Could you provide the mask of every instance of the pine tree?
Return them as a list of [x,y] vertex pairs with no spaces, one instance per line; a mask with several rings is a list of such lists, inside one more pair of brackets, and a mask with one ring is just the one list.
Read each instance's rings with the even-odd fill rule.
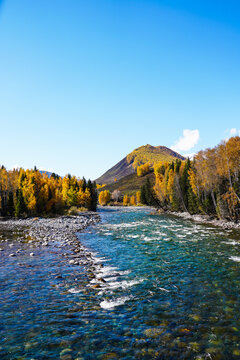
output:
[[188,158],[185,164],[182,175],[180,180],[180,184],[182,192],[183,200],[184,204],[184,208],[185,206],[187,210],[188,208],[188,190],[190,186],[189,179],[189,170],[191,166],[190,159]]
[[149,178],[147,178],[145,184],[142,186],[141,191],[141,203],[150,206],[158,206],[158,202],[155,195],[150,181]]
[[190,214],[194,214],[198,213],[199,208],[198,203],[198,202],[197,198],[192,189],[191,186],[188,189],[188,212],[189,210]]
[[146,195],[145,189],[145,185],[144,184],[141,188],[140,193],[140,199],[142,204],[145,205],[147,204]]
[[7,213],[9,216],[13,216],[14,214],[14,202],[13,193],[11,190],[8,195],[7,206]]
[[86,180],[83,176],[82,183],[82,188],[83,192],[85,192],[87,185]]
[[26,204],[25,204],[23,196],[22,191],[23,190],[19,189],[17,191],[17,199],[15,209],[15,215],[16,217],[20,217],[24,215],[27,211]]
[[94,181],[93,184],[89,178],[87,185],[88,190],[89,188],[91,199],[90,204],[88,210],[91,211],[96,211],[97,207],[97,200],[98,200],[96,184]]

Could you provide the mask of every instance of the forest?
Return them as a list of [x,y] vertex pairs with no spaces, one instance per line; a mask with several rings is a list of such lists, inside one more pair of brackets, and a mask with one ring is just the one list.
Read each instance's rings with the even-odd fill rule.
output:
[[72,209],[77,209],[82,208],[82,210],[96,211],[97,203],[97,195],[96,184],[90,181],[86,182],[85,178],[79,179],[69,174],[63,178],[53,173],[49,177],[46,173],[42,173],[35,168],[33,170],[15,169],[8,171],[3,165],[0,169],[0,216],[20,217],[46,215],[63,214]]
[[154,165],[155,181],[155,185],[144,200],[146,189],[143,188],[141,192],[144,204],[155,205],[165,210],[185,212],[192,214],[206,214],[213,215],[221,219],[228,219],[237,221],[240,213],[240,137],[236,136],[224,141],[214,148],[210,148],[197,153],[192,161],[189,160],[183,161],[177,159],[175,162],[160,162]]
[[153,185],[148,176],[140,191],[138,191],[133,195],[124,194],[122,197],[119,191],[115,190],[112,194],[107,190],[100,192],[99,197],[99,203],[103,205],[120,203],[125,206],[146,205],[153,206],[164,211],[187,212],[191,214],[207,214],[222,219],[226,219],[238,221],[240,214],[240,137],[236,136],[222,142],[216,147],[200,151],[194,156],[193,160],[188,159],[186,160],[177,159],[169,161],[161,161],[154,164],[147,163],[136,167],[136,172],[138,177],[143,177],[154,170],[155,182]]
[[224,141],[215,147],[200,151],[194,156],[193,160],[185,160],[177,159],[173,161],[162,161],[155,163],[152,169],[149,163],[141,165],[136,169],[139,177],[143,176],[154,170],[155,182],[153,186],[148,177],[142,188],[134,194],[122,196],[120,191],[116,190],[111,194],[108,190],[102,190],[102,186],[96,186],[95,182],[87,181],[68,174],[63,178],[53,173],[49,176],[34,168],[33,170],[15,169],[7,171],[3,165],[0,169],[0,216],[21,217],[43,215],[63,214],[74,208],[78,209],[96,211],[98,201],[102,206],[111,203],[116,204],[120,202],[125,206],[148,205],[154,206],[165,211],[188,212],[192,214],[205,214],[212,215],[221,219],[228,219],[238,221],[240,213],[240,137],[236,136]]

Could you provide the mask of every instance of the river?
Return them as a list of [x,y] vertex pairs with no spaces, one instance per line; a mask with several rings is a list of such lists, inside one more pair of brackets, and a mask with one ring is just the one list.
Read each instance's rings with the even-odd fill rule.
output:
[[78,239],[91,254],[87,256],[93,263],[78,265],[70,264],[66,259],[66,250],[60,247],[38,248],[34,250],[36,256],[29,256],[29,244],[25,242],[21,257],[9,257],[9,253],[20,246],[17,242],[17,234],[1,233],[1,247],[5,249],[0,254],[0,359],[34,360],[56,359],[69,360],[146,359],[240,359],[240,237],[236,232],[199,224],[169,215],[152,215],[148,208],[106,208],[100,210],[102,222],[89,228],[78,234]]

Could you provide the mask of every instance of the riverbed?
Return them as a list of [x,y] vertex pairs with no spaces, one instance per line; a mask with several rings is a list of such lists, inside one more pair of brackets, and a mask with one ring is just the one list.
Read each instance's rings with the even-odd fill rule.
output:
[[[48,247],[34,238],[34,234],[22,236],[23,228],[1,231],[0,246],[3,250],[0,254],[0,353],[0,359],[59,359],[63,360],[82,359],[240,359],[240,240],[239,233],[231,230],[224,230],[208,225],[204,225],[169,215],[153,216],[150,209],[142,208],[106,208],[99,211],[102,221],[87,228],[77,234],[77,238],[61,240],[61,236],[55,241],[48,241]],[[10,256],[13,252],[17,256]]]

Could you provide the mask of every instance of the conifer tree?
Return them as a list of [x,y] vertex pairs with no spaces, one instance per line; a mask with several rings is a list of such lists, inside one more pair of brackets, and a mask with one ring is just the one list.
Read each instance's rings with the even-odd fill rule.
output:
[[144,184],[141,188],[140,193],[140,199],[142,204],[145,205],[147,204],[146,194],[145,190],[145,186]]
[[94,181],[93,184],[89,178],[87,185],[88,190],[89,188],[91,199],[88,210],[91,211],[96,211],[97,205],[97,200],[98,200],[96,184]]
[[8,194],[7,207],[7,213],[9,216],[13,216],[14,214],[14,202],[13,193],[11,190]]
[[85,192],[87,185],[86,179],[83,177],[82,182],[82,188],[83,192]]
[[158,206],[158,203],[154,193],[153,188],[149,179],[150,178],[147,178],[145,184],[142,186],[141,191],[141,203],[150,206]]
[[27,211],[26,205],[23,196],[22,191],[23,190],[19,189],[17,191],[17,199],[15,209],[15,215],[16,217],[20,217],[24,215]]
[[189,180],[189,171],[191,166],[190,161],[190,159],[188,158],[185,164],[182,175],[180,179],[180,184],[182,192],[182,194],[184,205],[185,208],[188,209],[188,190],[190,185]]

